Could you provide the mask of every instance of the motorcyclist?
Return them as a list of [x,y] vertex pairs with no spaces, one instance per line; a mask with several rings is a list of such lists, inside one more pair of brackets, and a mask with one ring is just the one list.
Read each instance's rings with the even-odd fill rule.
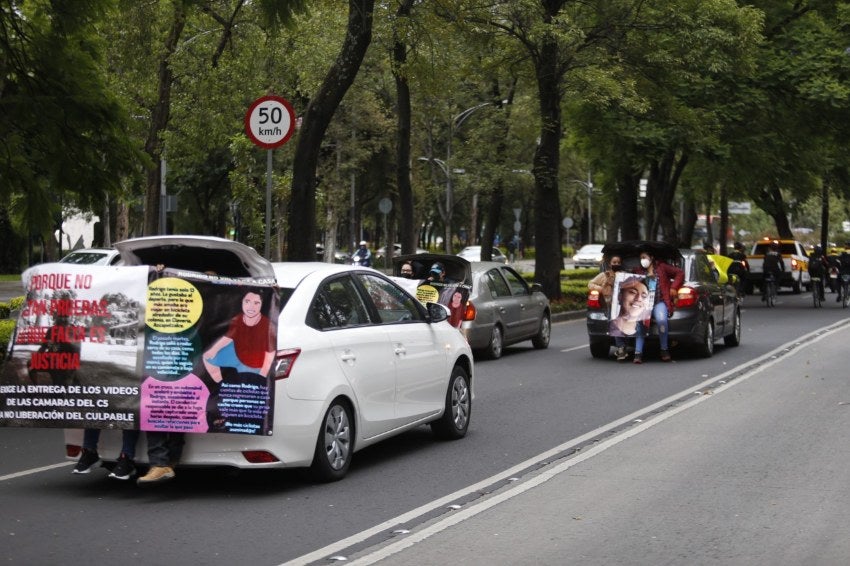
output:
[[825,289],[824,285],[829,265],[827,258],[825,256],[821,245],[816,245],[813,250],[808,263],[808,270],[810,275],[813,279],[818,278],[820,281],[816,283],[813,280],[813,285],[817,283],[819,295],[821,301],[825,300]]
[[356,265],[360,265],[366,267],[371,267],[372,256],[371,252],[368,248],[368,243],[364,240],[359,242],[359,247],[352,256],[352,260]]
[[764,283],[762,286],[762,295],[761,300],[765,302],[767,293],[767,282],[771,277],[775,283],[777,290],[781,273],[785,271],[785,267],[784,262],[779,251],[779,243],[774,240],[770,245],[769,250],[765,253],[763,261],[763,269]]

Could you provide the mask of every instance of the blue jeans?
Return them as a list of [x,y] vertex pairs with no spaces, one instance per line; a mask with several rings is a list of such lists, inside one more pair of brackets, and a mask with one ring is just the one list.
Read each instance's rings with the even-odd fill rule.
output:
[[[668,313],[666,304],[662,301],[654,305],[652,312],[652,318],[656,321],[658,329],[660,344],[662,350],[668,350],[669,332]],[[637,324],[635,354],[642,354],[647,328],[641,321]]]
[[172,466],[180,460],[185,442],[184,433],[170,432],[157,432],[147,431],[148,457],[150,466]]
[[[135,459],[135,452],[136,446],[140,433],[138,430],[122,430],[122,446],[121,453],[131,459]],[[97,452],[101,429],[85,429],[82,448]]]

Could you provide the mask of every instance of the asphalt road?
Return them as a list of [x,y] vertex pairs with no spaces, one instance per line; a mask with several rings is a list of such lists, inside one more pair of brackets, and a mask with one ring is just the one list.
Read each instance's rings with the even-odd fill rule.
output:
[[[687,553],[686,542],[675,542],[677,529],[690,534],[700,528],[722,535],[724,522],[736,521],[728,501],[751,499],[760,479],[806,493],[800,482],[817,478],[818,454],[831,475],[829,484],[812,483],[819,502],[842,479],[838,459],[845,451],[841,442],[794,399],[828,397],[837,403],[843,382],[801,393],[778,387],[768,395],[745,388],[787,371],[793,357],[774,350],[818,329],[846,323],[849,311],[839,308],[831,294],[824,309],[812,310],[808,296],[781,295],[778,308],[767,309],[749,297],[745,303],[742,346],[732,349],[719,344],[714,357],[703,360],[674,349],[674,362],[666,365],[650,358],[643,366],[594,359],[589,356],[583,320],[554,325],[550,349],[536,352],[528,343],[509,348],[502,360],[476,364],[476,395],[469,437],[457,442],[435,442],[426,426],[358,453],[346,480],[328,485],[311,485],[294,472],[226,474],[220,471],[179,470],[175,482],[150,491],[106,479],[102,469],[80,478],[61,462],[62,436],[58,430],[0,429],[0,507],[0,559],[9,564],[83,564],[107,560],[134,560],[147,564],[326,563],[334,556],[366,559],[401,537],[421,532],[457,513],[501,496],[513,485],[526,485],[594,446],[635,430],[635,420],[649,421],[671,413],[701,390],[737,376],[742,384],[670,419],[589,460],[526,494],[541,496],[519,511],[499,502],[478,519],[501,518],[503,532],[527,539],[524,546],[514,539],[517,554],[487,553],[470,540],[459,546],[440,535],[458,564],[532,564],[569,562],[616,533],[632,542],[612,545],[609,563],[706,563],[712,555]],[[448,560],[418,543],[411,552],[385,558],[385,563],[443,564]],[[440,533],[464,533],[493,542],[492,526],[470,520],[460,522]],[[791,460],[783,477],[770,475],[778,460],[799,445],[814,461],[806,468]],[[714,515],[700,510],[698,524],[687,524],[688,508],[711,505],[711,497],[697,492],[701,485],[725,498]],[[839,364],[848,330],[841,328],[836,339],[820,340],[830,364]],[[782,354],[785,359],[751,379],[741,379],[759,358]],[[541,528],[537,518],[589,528],[580,533]],[[739,439],[743,447],[756,442],[764,448],[738,467],[742,452],[730,442]],[[725,397],[740,402],[714,417],[699,414]],[[817,517],[820,526],[831,514],[843,525],[846,518],[834,504]],[[733,551],[716,553],[720,563],[769,563],[735,559]],[[787,514],[763,501],[759,511],[786,521]],[[818,374],[847,376],[840,365],[818,368]],[[726,417],[739,413],[752,416],[752,423]],[[752,522],[752,541],[765,534]],[[630,551],[632,560],[618,561],[616,555]],[[651,532],[662,534],[661,543],[646,537]],[[616,452],[641,442],[640,449]],[[844,549],[834,542],[835,554],[841,555]],[[688,436],[694,426],[702,435]]]

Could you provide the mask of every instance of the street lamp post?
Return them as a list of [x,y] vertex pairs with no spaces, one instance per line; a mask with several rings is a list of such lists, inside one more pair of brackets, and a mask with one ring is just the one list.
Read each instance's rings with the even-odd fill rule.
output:
[[483,102],[464,110],[453,117],[450,122],[449,136],[447,141],[446,158],[443,165],[443,169],[446,175],[446,201],[445,240],[444,244],[446,253],[451,254],[453,199],[453,190],[451,162],[453,137],[465,121],[475,112],[487,106],[492,105],[492,102]]

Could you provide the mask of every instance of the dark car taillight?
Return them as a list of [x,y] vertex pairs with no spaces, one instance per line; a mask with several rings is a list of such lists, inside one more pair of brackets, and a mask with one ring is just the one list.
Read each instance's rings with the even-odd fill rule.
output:
[[599,291],[595,290],[591,290],[588,294],[587,303],[587,307],[597,309],[602,307],[601,299]]
[[275,362],[274,379],[276,380],[288,378],[292,370],[294,364],[301,351],[299,347],[277,351]]
[[690,287],[684,286],[678,290],[676,306],[679,308],[693,306],[697,304],[698,295],[696,290]]
[[475,319],[476,315],[476,311],[475,307],[471,301],[467,301],[466,306],[464,310],[463,321],[471,321]]

